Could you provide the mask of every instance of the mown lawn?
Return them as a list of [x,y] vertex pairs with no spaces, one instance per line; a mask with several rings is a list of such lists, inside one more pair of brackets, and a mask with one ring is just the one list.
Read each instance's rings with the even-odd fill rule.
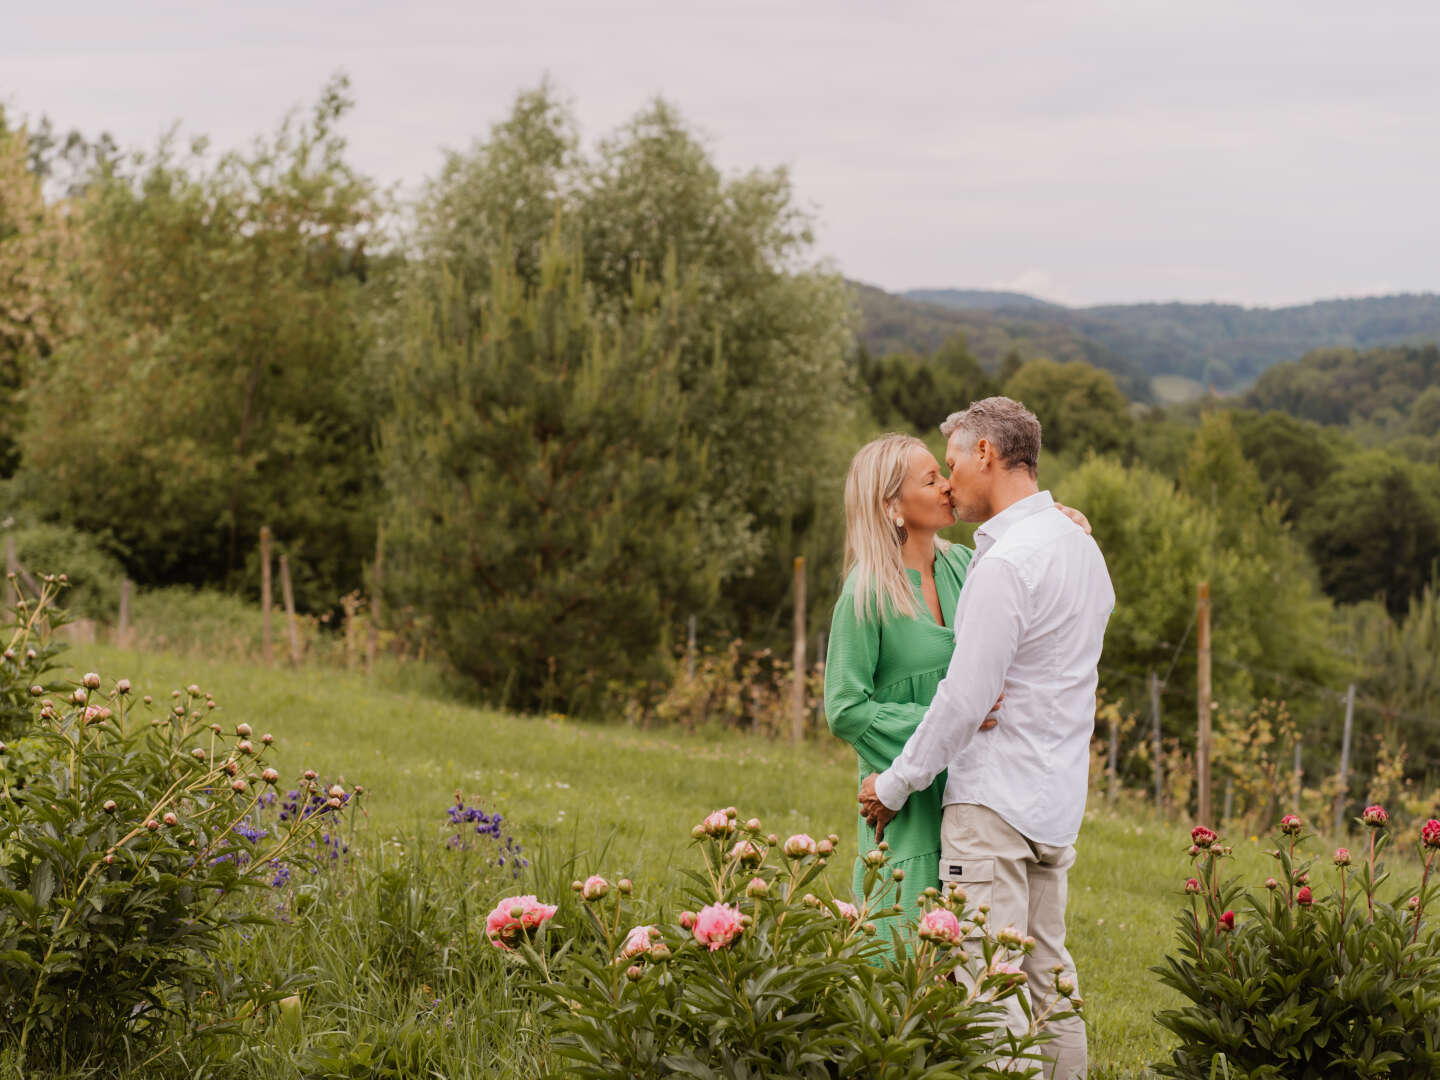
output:
[[[551,870],[532,879],[554,888],[556,862],[575,854],[578,869],[633,877],[639,894],[685,853],[690,827],[711,809],[732,804],[778,832],[839,833],[847,860],[854,846],[854,767],[845,747],[826,735],[796,753],[785,745],[725,732],[649,731],[507,715],[394,689],[394,682],[326,670],[268,671],[252,666],[88,647],[69,656],[75,668],[95,667],[108,678],[129,677],[139,692],[167,700],[171,689],[196,682],[215,695],[226,719],[275,733],[282,773],[308,768],[367,787],[367,817],[354,844],[360,857],[386,861],[386,849],[430,845],[442,851],[444,814],[457,792],[505,815],[507,830]],[[1165,1052],[1166,1040],[1151,1014],[1172,999],[1148,970],[1165,953],[1186,872],[1184,829],[1093,804],[1080,840],[1080,858],[1072,875],[1069,923],[1089,1019],[1094,1077],[1135,1076]],[[1246,838],[1237,844],[1242,870],[1262,871],[1259,847]],[[347,962],[338,945],[331,958],[338,972]],[[284,953],[284,927],[271,939]]]

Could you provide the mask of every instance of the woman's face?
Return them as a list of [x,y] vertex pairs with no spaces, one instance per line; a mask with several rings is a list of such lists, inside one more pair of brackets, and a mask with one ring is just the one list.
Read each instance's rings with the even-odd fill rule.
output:
[[891,518],[902,516],[907,528],[934,532],[948,527],[955,522],[955,515],[950,500],[950,485],[933,455],[919,447],[911,452],[906,475],[899,494],[891,508]]

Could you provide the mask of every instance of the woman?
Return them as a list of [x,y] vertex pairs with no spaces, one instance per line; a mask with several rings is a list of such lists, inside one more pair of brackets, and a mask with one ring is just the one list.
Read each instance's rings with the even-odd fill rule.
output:
[[[856,748],[860,778],[887,769],[922,719],[949,664],[955,643],[951,620],[974,551],[938,538],[937,533],[955,523],[949,485],[934,457],[917,437],[890,433],[867,444],[854,456],[846,482],[846,582],[833,613],[825,672],[825,706],[830,730]],[[942,773],[927,790],[914,793],[885,831],[891,867],[905,871],[897,898],[904,908],[901,922],[914,919],[922,890],[938,884],[940,824],[946,775]],[[873,829],[859,817],[859,853],[876,847]],[[865,866],[857,858],[854,891],[860,896]],[[1088,531],[1083,515],[1065,511]]]

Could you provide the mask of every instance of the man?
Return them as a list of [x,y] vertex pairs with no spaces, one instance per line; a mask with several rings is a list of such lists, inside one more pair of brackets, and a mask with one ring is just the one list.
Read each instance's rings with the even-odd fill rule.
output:
[[[1074,964],[1065,944],[1066,874],[1072,864],[1088,786],[1089,744],[1093,730],[1098,661],[1115,597],[1102,555],[1091,537],[1061,513],[1036,483],[1041,425],[1022,404],[995,396],[975,403],[943,423],[953,502],[960,520],[984,522],[975,534],[976,552],[954,614],[955,646],[951,664],[924,718],[888,771],[865,778],[859,797],[863,811],[877,830],[894,817],[911,793],[923,789],[948,766],[941,831],[940,881],[962,885],[971,907],[989,904],[988,925],[997,930],[1011,925],[1036,939],[1035,949],[1021,964],[1037,1009],[1053,1001],[1056,964],[1074,981]],[[1057,1038],[1046,1045],[1048,1079],[1067,1080],[1086,1075],[1085,1026],[1078,1016],[1050,1025]],[[1027,1027],[1019,1001],[1009,999],[1007,1023],[1013,1030]],[[982,732],[981,725],[1003,691],[999,725]]]

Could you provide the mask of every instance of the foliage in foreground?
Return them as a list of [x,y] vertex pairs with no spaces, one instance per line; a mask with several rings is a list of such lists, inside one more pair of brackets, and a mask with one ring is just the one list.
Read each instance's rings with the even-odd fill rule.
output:
[[1308,875],[1314,859],[1296,860],[1303,825],[1297,815],[1282,818],[1277,874],[1259,891],[1223,880],[1222,868],[1229,853],[1211,830],[1198,826],[1192,835],[1196,876],[1186,883],[1190,910],[1178,916],[1178,951],[1153,971],[1190,1004],[1158,1013],[1157,1020],[1181,1040],[1170,1061],[1156,1065],[1159,1074],[1179,1080],[1208,1080],[1223,1061],[1223,1074],[1238,1080],[1319,1080],[1339,1076],[1362,1078],[1419,1078],[1435,1076],[1440,1065],[1440,936],[1424,912],[1436,898],[1429,871],[1440,842],[1440,821],[1428,821],[1419,835],[1424,868],[1418,890],[1382,891],[1388,878],[1378,859],[1387,841],[1388,813],[1373,805],[1362,816],[1370,831],[1368,850],[1355,869],[1348,849],[1334,852],[1335,884],[1327,896],[1317,897]]
[[[1069,1014],[1071,985],[1035,986],[1034,1004],[1018,964],[1033,944],[1010,927],[993,934],[983,911],[966,911],[964,891],[930,891],[918,927],[889,930],[901,960],[887,961],[876,920],[895,919],[897,911],[883,900],[892,875],[881,850],[866,855],[865,900],[860,907],[833,898],[825,872],[836,839],[765,835],[757,818],[740,825],[732,808],[714,812],[694,830],[704,869],[688,872],[679,897],[694,908],[671,918],[632,899],[633,885],[623,878],[613,886],[597,874],[576,883],[588,926],[575,928],[562,944],[548,929],[557,909],[530,896],[503,898],[487,920],[487,933],[498,948],[517,951],[546,1001],[542,1012],[555,1034],[553,1052],[566,1062],[563,1075],[607,1080],[673,1076],[752,1078],[916,1077],[939,1078],[1027,1075],[1040,1064],[1046,1020]],[[1031,1025],[1024,1031],[1007,1032],[1001,1002],[1018,996]],[[901,937],[915,945],[908,956]]]
[[[230,735],[210,719],[216,703],[195,686],[174,693],[171,705],[136,704],[128,679],[115,680],[107,691],[98,673],[88,673],[79,681],[30,686],[35,720],[18,742],[0,746],[0,1036],[22,1069],[134,1066],[181,1029],[190,1037],[217,1031],[289,992],[284,983],[263,985],[240,970],[225,972],[212,963],[227,934],[243,924],[264,921],[244,899],[249,886],[267,886],[305,856],[305,845],[322,823],[340,816],[351,795],[338,786],[320,793],[314,772],[307,772],[296,789],[320,798],[319,811],[261,830],[252,819],[279,772],[264,762],[274,738],[238,723]],[[7,655],[28,649],[29,636],[44,630],[36,616],[55,596],[49,583],[34,606],[21,603]]]

